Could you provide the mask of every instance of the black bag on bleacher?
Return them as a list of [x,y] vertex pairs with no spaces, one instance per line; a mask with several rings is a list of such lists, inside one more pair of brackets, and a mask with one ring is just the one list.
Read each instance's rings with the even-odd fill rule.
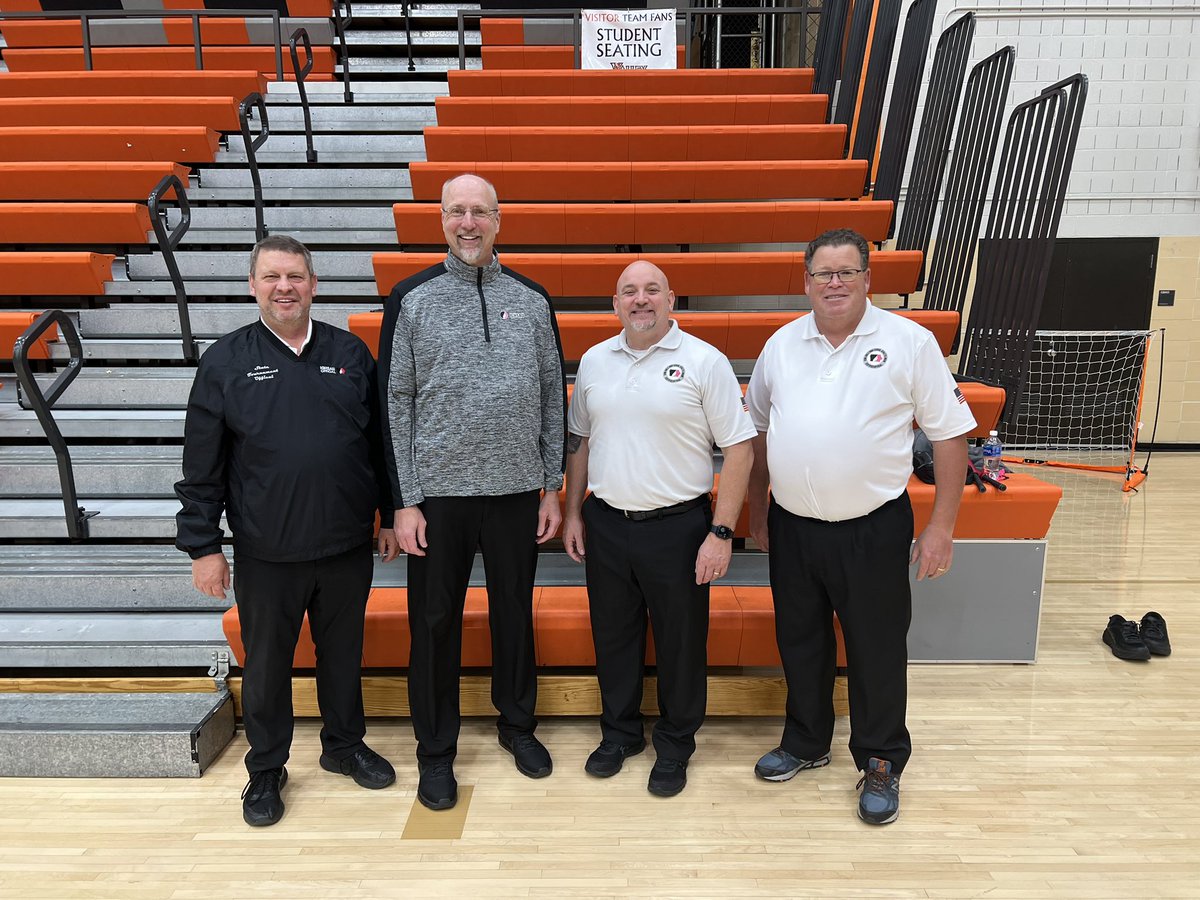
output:
[[[914,430],[913,457],[913,470],[918,479],[927,484],[935,484],[932,442],[920,428]],[[969,446],[967,469],[965,475],[965,484],[976,486],[980,492],[984,492],[989,485],[1003,492],[1006,488],[1002,483],[987,477],[984,473],[983,451],[981,447]]]

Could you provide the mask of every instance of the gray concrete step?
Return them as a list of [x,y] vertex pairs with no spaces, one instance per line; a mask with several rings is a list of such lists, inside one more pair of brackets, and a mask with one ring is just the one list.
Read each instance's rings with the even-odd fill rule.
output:
[[[414,158],[424,159],[424,142],[418,128],[414,126],[409,134],[400,133],[382,134],[314,134],[314,149],[318,152],[359,154],[367,158],[379,156],[383,162],[390,156],[420,154]],[[264,154],[275,154],[301,152],[306,150],[305,138],[299,134],[280,134],[272,132],[256,155],[260,161],[266,161]],[[245,158],[241,138],[230,138],[228,150],[223,150],[217,154],[216,161],[221,163]]]
[[[164,274],[157,280],[120,281],[107,283],[104,296],[116,299],[123,297],[162,298],[174,298],[176,290]],[[185,290],[188,297],[193,299],[203,297],[244,299],[248,294],[246,280],[235,281],[185,278]],[[321,279],[320,298],[326,302],[338,299],[362,300],[366,298],[378,298],[378,291],[374,281],[362,281],[354,282],[334,279],[318,272]]]
[[[175,254],[182,277],[187,280],[204,280],[221,281],[242,280],[241,295],[246,296],[247,290],[244,273],[248,271],[248,246],[246,250],[226,251],[188,251]],[[322,283],[333,281],[373,281],[372,253],[368,251],[315,251],[313,255],[313,266]],[[129,280],[161,280],[170,278],[160,253],[130,254],[126,259],[126,272]]]
[[[73,476],[79,496],[115,496],[146,499],[174,499],[173,485],[181,479],[182,446],[88,446],[70,447]],[[39,499],[61,497],[62,489],[55,455],[49,447],[0,447],[0,466],[5,467],[0,479],[0,499]]]
[[188,556],[170,545],[116,546],[81,543],[71,546],[68,553],[60,546],[0,546],[0,609],[9,612],[46,612],[69,611],[100,612],[126,610],[140,611],[224,612],[233,603],[232,594],[224,601],[201,594],[192,584],[191,565]]
[[[369,168],[331,167],[305,164],[293,167],[270,167],[260,169],[260,180],[264,190],[275,188],[325,188],[351,190],[363,188],[407,189],[412,187],[407,167],[373,167]],[[252,182],[248,168],[243,165],[230,167],[200,166],[196,180],[201,188],[251,188]]]
[[[432,104],[417,106],[413,105],[381,104],[363,102],[350,105],[322,105],[310,104],[310,115],[314,133],[380,131],[411,131],[436,124],[435,111]],[[271,104],[268,109],[269,126],[273,134],[302,131],[304,124],[302,106],[298,102],[285,104]]]
[[[448,86],[444,79],[440,81],[429,80],[384,82],[378,81],[361,81],[354,79],[352,72],[351,89],[356,102],[363,100],[386,102],[430,102],[434,96],[448,96]],[[344,92],[344,83],[339,81],[305,83],[306,93],[312,102],[341,102]],[[298,102],[298,89],[294,81],[274,81],[269,84],[266,99],[270,106],[278,102]]]
[[[178,440],[183,436],[184,412],[180,410],[129,410],[119,411],[64,410],[55,412],[55,422],[65,439],[75,442],[120,439],[145,441]],[[34,413],[20,408],[14,403],[0,403],[0,439],[44,439],[44,432]]]
[[207,667],[213,662],[213,653],[229,649],[221,625],[221,613],[216,611],[122,611],[113,612],[0,612],[0,669],[8,667],[30,668]]
[[[90,537],[97,540],[118,539],[134,539],[145,540],[174,539],[176,530],[174,517],[180,507],[177,501],[161,499],[137,499],[80,497],[80,504],[86,511],[98,513],[89,522]],[[68,534],[61,501],[48,499],[0,500],[0,538],[23,540],[48,538],[65,539]]]
[[[369,46],[407,47],[407,35],[403,29],[363,29],[348,31],[346,37],[347,46],[351,51],[364,45]],[[412,33],[412,43],[415,54],[418,49],[425,49],[432,46],[458,48],[458,30],[446,29],[413,29]],[[463,44],[469,48],[479,48],[481,44],[481,34],[477,31],[464,31]]]
[[192,777],[199,777],[232,740],[235,728],[233,699],[228,691],[205,693],[139,693],[117,694],[17,693],[0,694],[0,776],[48,778],[75,777]]
[[[391,230],[395,234],[395,221],[391,204],[371,206],[304,206],[272,207],[264,209],[264,221],[269,230],[281,229],[327,231],[336,230]],[[255,210],[245,207],[201,207],[193,206],[190,211],[190,230],[197,230],[254,228],[255,223]],[[170,227],[175,228],[180,219],[180,210],[168,209],[167,221]]]
[[[172,304],[147,304],[115,305],[106,309],[81,310],[74,314],[84,339],[115,336],[143,337],[179,334],[177,308]],[[193,334],[203,337],[219,337],[258,318],[257,307],[248,297],[245,302],[235,304],[193,303],[188,306]],[[309,311],[314,319],[347,328],[349,314],[381,308],[379,302],[335,304],[318,299]],[[81,372],[79,378],[97,373],[86,366]]]

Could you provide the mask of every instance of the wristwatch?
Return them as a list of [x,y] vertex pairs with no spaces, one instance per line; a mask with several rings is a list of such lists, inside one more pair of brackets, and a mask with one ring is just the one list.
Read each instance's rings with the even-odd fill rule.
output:
[[710,527],[710,532],[722,540],[731,540],[734,536],[734,532],[732,528],[724,525],[714,525]]

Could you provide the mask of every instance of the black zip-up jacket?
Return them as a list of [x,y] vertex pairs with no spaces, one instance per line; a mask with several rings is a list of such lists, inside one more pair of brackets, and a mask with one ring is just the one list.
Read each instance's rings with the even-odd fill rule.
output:
[[[388,508],[389,485],[383,464],[375,362],[360,338],[326,323],[313,321],[312,338],[299,357],[258,320],[219,339],[201,358],[189,400],[185,428],[182,480],[174,486],[183,509],[177,514],[177,547],[195,559],[221,550],[220,514],[226,512],[236,551],[265,561],[288,562],[322,559],[360,546],[372,539],[375,510],[382,504]],[[383,518],[390,524],[390,507]]]

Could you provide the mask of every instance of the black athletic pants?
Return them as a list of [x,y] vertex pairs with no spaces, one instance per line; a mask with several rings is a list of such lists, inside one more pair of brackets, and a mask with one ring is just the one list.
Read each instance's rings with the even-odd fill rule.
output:
[[851,733],[849,746],[858,770],[864,770],[871,756],[892,761],[893,773],[900,774],[911,755],[911,741],[905,724],[907,688],[907,634],[912,615],[908,565],[914,525],[907,493],[860,518],[833,523],[793,515],[772,501],[768,512],[770,577],[775,607],[777,640],[788,686],[786,718],[781,747],[800,759],[816,759],[830,750],[834,728],[833,687],[837,657],[832,615],[835,611],[842,628],[847,657]]
[[500,714],[497,727],[504,736],[535,731],[536,681],[532,613],[532,597],[537,555],[536,535],[540,492],[535,490],[511,495],[471,497],[427,497],[420,507],[426,520],[427,556],[408,556],[408,597],[411,647],[408,683],[411,716],[417,743],[417,758],[422,763],[454,760],[460,727],[459,687],[464,603],[475,553],[483,554],[488,599],[492,652],[492,702]]
[[243,671],[242,716],[250,749],[244,760],[250,773],[284,766],[288,759],[294,730],[291,682],[294,654],[306,610],[316,651],[317,698],[323,722],[320,736],[323,752],[340,761],[362,747],[366,728],[361,689],[361,672],[364,619],[373,570],[372,546],[368,543],[352,551],[312,561],[281,563],[265,561],[234,552],[233,582],[245,652]]
[[659,757],[687,761],[695,751],[695,734],[703,723],[706,707],[709,586],[695,584],[695,559],[711,523],[711,510],[706,503],[678,515],[643,521],[630,521],[621,513],[589,496],[582,509],[586,530],[586,573],[591,622],[602,701],[601,729],[603,739],[627,746],[643,740],[641,708],[648,613],[654,636],[660,717],[654,729],[653,742]]

